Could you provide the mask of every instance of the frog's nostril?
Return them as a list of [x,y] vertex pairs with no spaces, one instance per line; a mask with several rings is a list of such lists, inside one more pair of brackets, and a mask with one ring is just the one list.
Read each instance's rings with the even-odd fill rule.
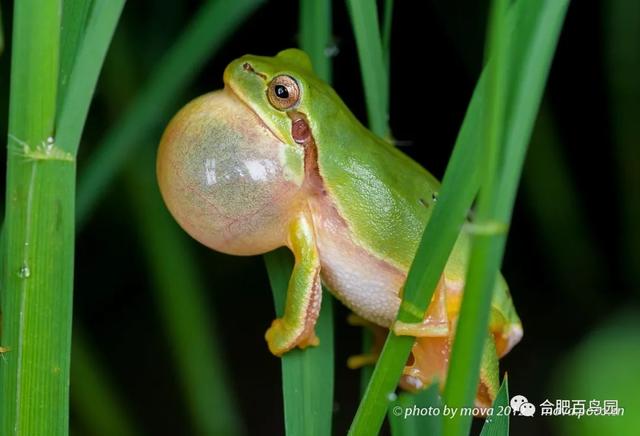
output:
[[258,72],[254,69],[250,63],[246,62],[245,61],[242,65],[242,67],[244,71],[252,73],[260,77],[265,80],[267,80],[267,78],[265,74]]

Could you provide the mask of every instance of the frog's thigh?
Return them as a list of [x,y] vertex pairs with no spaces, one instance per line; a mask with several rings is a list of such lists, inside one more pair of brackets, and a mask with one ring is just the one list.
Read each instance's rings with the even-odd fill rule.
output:
[[289,230],[289,245],[295,256],[295,262],[288,286],[284,313],[283,317],[275,320],[267,331],[265,337],[271,352],[276,355],[280,355],[297,346],[302,348],[320,343],[315,335],[315,324],[319,314],[321,299],[320,262],[311,220],[306,213],[301,213],[292,223]]

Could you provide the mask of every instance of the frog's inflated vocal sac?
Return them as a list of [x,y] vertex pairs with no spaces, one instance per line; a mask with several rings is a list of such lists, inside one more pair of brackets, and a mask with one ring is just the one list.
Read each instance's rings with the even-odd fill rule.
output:
[[[224,73],[224,89],[201,96],[185,106],[168,125],[159,146],[157,169],[159,184],[165,202],[179,224],[198,241],[218,251],[236,255],[258,255],[285,245],[295,254],[295,265],[290,279],[284,316],[275,320],[265,334],[270,351],[279,356],[294,348],[319,344],[314,329],[321,302],[321,283],[362,319],[402,334],[418,337],[400,383],[406,388],[419,388],[438,380],[444,382],[453,332],[460,305],[469,248],[469,237],[461,232],[422,324],[395,324],[405,280],[423,230],[433,210],[439,183],[431,174],[392,145],[371,133],[356,119],[332,88],[314,75],[308,55],[298,49],[288,49],[272,57],[246,55],[230,63]],[[476,404],[488,405],[497,391],[497,358],[508,352],[520,339],[523,331],[504,280],[500,276],[495,288]]]

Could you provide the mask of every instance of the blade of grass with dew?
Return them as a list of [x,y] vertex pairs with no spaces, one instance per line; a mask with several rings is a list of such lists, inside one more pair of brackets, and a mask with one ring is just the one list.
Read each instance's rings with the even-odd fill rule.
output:
[[[544,2],[519,0],[513,7],[518,25],[517,30],[512,35],[505,60],[509,76],[506,81],[510,89],[507,95],[507,115],[502,141],[501,164],[495,168],[495,176],[489,176],[484,185],[489,194],[479,197],[478,215],[479,225],[495,223],[508,228],[525,153],[539,106],[551,63],[568,5],[568,1],[549,0]],[[451,407],[471,406],[476,392],[482,344],[487,327],[493,281],[501,263],[507,232],[502,234],[486,235],[474,235],[464,295],[453,347],[444,401]],[[448,435],[462,435],[467,433],[471,423],[471,417],[458,416],[445,421],[444,431]]]
[[133,155],[149,133],[153,129],[174,110],[172,103],[183,88],[189,83],[204,64],[221,46],[224,41],[233,34],[235,29],[265,0],[237,0],[232,2],[221,0],[210,0],[204,4],[173,46],[162,59],[139,95],[115,125],[109,131],[100,145],[90,158],[79,177],[77,208],[78,228],[82,227],[94,206],[129,156]]
[[366,98],[366,104],[370,129],[379,136],[385,138],[389,136],[388,116],[389,110],[389,96],[387,70],[385,63],[379,26],[377,7],[375,0],[347,0],[347,4],[357,45],[359,61]]
[[[441,414],[442,406],[438,384],[432,384],[429,388],[422,390],[415,394],[403,392],[397,398],[389,407],[388,417],[392,436],[418,436],[422,435],[437,436],[441,435],[442,427]],[[421,414],[420,409],[426,409],[430,411],[438,409],[438,413],[430,412],[425,414]]]
[[[451,250],[464,222],[466,215],[479,186],[479,172],[476,163],[479,158],[477,138],[482,136],[483,128],[482,114],[486,89],[486,75],[482,74],[471,100],[444,176],[436,207],[424,233],[408,276],[398,319],[408,323],[421,321]],[[412,338],[389,335],[365,395],[350,429],[350,434],[359,435],[375,434],[379,430],[389,403],[389,396],[395,389],[413,342]],[[511,56],[514,68],[512,80],[513,94],[519,95],[530,89],[535,89],[533,95],[540,94],[544,81],[540,82],[540,77],[528,74],[527,68],[534,64],[536,72],[540,67],[532,61],[540,56],[538,52],[549,44],[548,38],[541,36],[539,30],[545,24],[541,20],[548,17],[535,14],[530,18],[536,24],[521,28],[512,7],[508,13],[507,24],[510,33],[517,29],[517,36],[524,48],[520,56]],[[536,107],[532,107],[517,116],[520,120],[533,123]],[[519,124],[507,123],[507,138],[514,128],[522,128]]]
[[152,147],[141,150],[141,156],[126,173],[129,184],[129,191],[134,214],[152,276],[157,304],[167,329],[168,347],[178,367],[178,374],[195,424],[199,434],[217,434],[234,435],[243,433],[243,427],[232,391],[228,383],[231,378],[222,357],[220,346],[209,332],[216,331],[204,298],[207,287],[196,268],[196,262],[184,233],[176,224],[162,202],[155,177],[155,142]]
[[636,292],[640,291],[640,267],[640,233],[637,229],[640,218],[640,131],[638,124],[640,113],[640,84],[638,80],[640,73],[640,2],[625,0],[610,0],[603,3],[606,67],[607,79],[609,91],[611,121],[615,148],[613,153],[618,168],[615,172],[617,176],[618,204],[620,208],[621,225],[618,234],[623,251],[622,258],[626,284]]
[[8,134],[5,233],[2,303],[2,346],[6,351],[0,360],[0,435],[63,434],[68,431],[68,382],[73,260],[73,193],[74,165],[71,159],[50,159],[44,152],[47,139],[54,133],[60,26],[60,2],[53,1],[42,4],[36,0],[14,4],[10,92],[10,110]]
[[122,398],[115,389],[115,384],[109,379],[107,371],[102,366],[102,360],[91,347],[90,342],[79,330],[76,325],[73,333],[71,379],[71,400],[76,418],[82,421],[82,427],[89,430],[94,436],[132,436],[141,434],[133,424]]
[[505,412],[510,410],[509,396],[508,391],[508,378],[506,374],[492,406],[492,415],[487,417],[481,431],[480,436],[509,436],[509,425],[510,413]]
[[[288,435],[308,434],[321,435],[330,435],[332,426],[334,370],[333,318],[333,300],[329,293],[323,290],[321,310],[316,325],[316,333],[320,339],[320,346],[302,350],[294,349],[281,357],[285,430]],[[330,81],[331,73],[331,62],[325,51],[331,40],[331,9],[330,0],[317,1],[301,0],[300,5],[300,18],[301,48],[309,54],[315,71],[324,81]],[[293,265],[292,257],[284,248],[264,255],[278,318],[283,315],[287,288]]]
[[[72,307],[74,235],[75,166],[76,144],[58,144],[53,137],[54,132],[64,135],[55,125],[57,99],[59,95],[60,42],[66,32],[75,32],[75,22],[61,30],[62,3],[54,1],[43,4],[28,0],[15,4],[9,133],[6,223],[5,288],[2,297],[4,331],[2,341],[11,352],[3,359],[0,381],[3,386],[0,413],[2,434],[66,434],[68,430],[68,397]],[[92,36],[98,41],[110,40],[112,31]],[[99,54],[91,54],[92,62],[99,67],[103,61]],[[79,108],[86,110],[92,96],[88,94]],[[83,7],[83,3],[75,2],[75,7]],[[91,82],[93,76],[82,78]]]

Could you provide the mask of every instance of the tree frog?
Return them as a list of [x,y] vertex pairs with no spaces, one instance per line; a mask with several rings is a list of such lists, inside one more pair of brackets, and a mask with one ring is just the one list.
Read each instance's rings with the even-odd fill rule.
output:
[[[438,381],[444,383],[455,323],[460,306],[469,249],[469,237],[461,231],[422,324],[406,324],[395,322],[405,280],[423,231],[436,203],[439,182],[425,169],[388,142],[374,135],[357,120],[333,89],[314,74],[309,57],[298,49],[287,49],[272,57],[246,55],[229,63],[224,72],[224,88],[195,99],[178,112],[168,125],[160,142],[157,161],[157,176],[164,202],[179,224],[193,237],[214,250],[235,255],[259,255],[285,245],[294,253],[295,263],[289,282],[283,318],[275,319],[265,335],[269,350],[278,357],[295,347],[315,346],[320,342],[313,331],[321,304],[322,283],[363,322],[417,338],[400,383],[405,388],[417,389]],[[523,330],[504,279],[500,275],[495,288],[476,404],[490,406],[498,388],[497,361],[521,339]],[[351,361],[354,367],[369,360],[358,357]]]

